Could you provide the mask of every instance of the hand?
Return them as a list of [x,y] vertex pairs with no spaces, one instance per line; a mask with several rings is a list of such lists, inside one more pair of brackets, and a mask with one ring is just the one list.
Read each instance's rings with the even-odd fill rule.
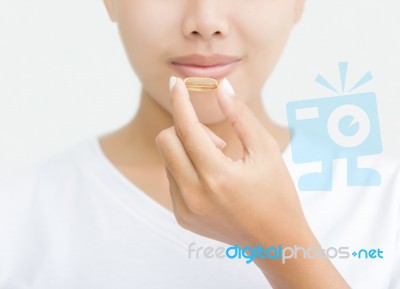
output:
[[[224,142],[210,130],[199,122],[190,100],[188,92],[182,80],[178,78],[172,92],[172,111],[175,125],[160,132],[156,138],[156,143],[164,162],[169,182],[174,214],[179,224],[183,227],[196,233],[233,245],[254,247],[260,244],[264,249],[271,244],[287,246],[297,245],[306,248],[319,246],[318,242],[305,219],[297,193],[281,155],[280,149],[274,139],[244,103],[229,96],[227,91],[221,85],[216,92],[219,106],[234,130],[243,147],[243,157],[235,162],[222,152]],[[309,259],[297,258],[283,265],[273,260],[257,258],[254,261],[274,288],[308,288],[350,288],[328,258]]]
[[170,190],[175,216],[181,226],[196,233],[230,244],[240,244],[247,245],[257,242],[257,237],[262,231],[271,236],[273,242],[272,233],[292,225],[304,224],[305,220],[295,188],[282,158],[280,150],[275,140],[257,119],[251,111],[243,102],[232,98],[221,84],[217,91],[217,98],[220,108],[233,128],[243,147],[243,158],[234,162],[222,152],[223,141],[205,126],[200,123],[190,101],[189,94],[182,80],[178,78],[171,94],[172,112],[175,125],[159,133],[156,139],[157,145],[165,164],[170,186]]

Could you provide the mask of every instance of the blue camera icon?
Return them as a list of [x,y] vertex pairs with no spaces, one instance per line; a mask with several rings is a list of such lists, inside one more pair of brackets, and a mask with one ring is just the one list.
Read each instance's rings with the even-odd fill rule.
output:
[[[321,171],[304,175],[299,180],[299,190],[318,191],[327,191],[332,190],[332,161],[336,159],[347,158],[347,185],[352,186],[378,186],[381,182],[381,177],[379,173],[371,168],[358,168],[357,157],[362,156],[378,154],[382,152],[382,146],[376,98],[375,93],[370,93],[349,94],[317,99],[289,102],[286,108],[291,137],[291,144],[292,156],[294,163],[321,162]],[[373,78],[368,72],[349,92]],[[337,92],[320,74],[317,78],[317,82]],[[347,69],[347,63],[338,63],[341,70],[343,90],[344,90],[344,76]]]

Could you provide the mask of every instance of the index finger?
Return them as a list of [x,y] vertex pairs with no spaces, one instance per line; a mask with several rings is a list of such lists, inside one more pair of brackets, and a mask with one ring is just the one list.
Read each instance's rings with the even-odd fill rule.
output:
[[[225,156],[215,145],[206,132],[199,121],[190,99],[189,93],[182,79],[176,77],[176,82],[172,89],[171,94],[172,113],[175,125],[176,132],[183,145],[185,150],[199,174],[203,176],[205,172],[210,173],[220,172],[223,167],[222,161]],[[172,77],[170,82],[173,82]]]

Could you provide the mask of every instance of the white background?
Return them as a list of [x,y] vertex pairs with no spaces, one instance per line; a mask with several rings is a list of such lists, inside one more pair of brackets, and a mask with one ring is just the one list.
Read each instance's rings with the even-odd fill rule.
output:
[[[8,171],[62,150],[86,138],[114,130],[129,121],[137,110],[139,84],[130,67],[120,42],[116,26],[110,22],[101,0],[0,0],[0,173]],[[285,105],[290,100],[332,96],[330,91],[314,83],[315,76],[320,72],[338,88],[339,82],[337,61],[349,61],[348,84],[353,84],[369,70],[375,79],[361,88],[357,92],[373,91],[377,93],[384,149],[384,153],[400,158],[400,119],[399,115],[400,99],[400,31],[400,2],[395,0],[308,0],[302,21],[295,29],[279,64],[266,86],[264,92],[266,108],[277,122],[284,124],[286,120]]]

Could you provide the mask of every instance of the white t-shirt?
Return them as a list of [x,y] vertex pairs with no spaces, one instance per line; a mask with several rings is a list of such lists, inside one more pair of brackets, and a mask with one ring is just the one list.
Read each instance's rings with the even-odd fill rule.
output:
[[[181,289],[230,288],[270,288],[263,274],[253,263],[247,264],[243,258],[230,259],[222,254],[228,245],[195,234],[180,227],[177,223],[173,214],[144,193],[121,174],[105,156],[96,138],[90,138],[58,154],[20,170],[0,180],[0,289],[41,288],[107,289],[138,288],[146,289],[167,288]],[[379,157],[369,157],[367,166],[376,168],[382,174],[382,185],[378,187],[348,187],[338,180],[343,178],[340,161],[334,165],[334,189],[329,192],[298,192],[308,221],[323,248],[327,249],[327,255],[334,256],[339,249],[350,252],[357,251],[360,255],[332,259],[333,263],[352,288],[400,288],[400,243],[399,239],[400,219],[400,188],[399,165]],[[295,182],[304,170],[309,170],[312,165],[300,166],[292,164],[289,149],[282,154]],[[381,250],[381,258],[375,253],[371,249]],[[372,257],[367,257],[362,249],[368,250]],[[218,254],[214,251],[222,247]]]

